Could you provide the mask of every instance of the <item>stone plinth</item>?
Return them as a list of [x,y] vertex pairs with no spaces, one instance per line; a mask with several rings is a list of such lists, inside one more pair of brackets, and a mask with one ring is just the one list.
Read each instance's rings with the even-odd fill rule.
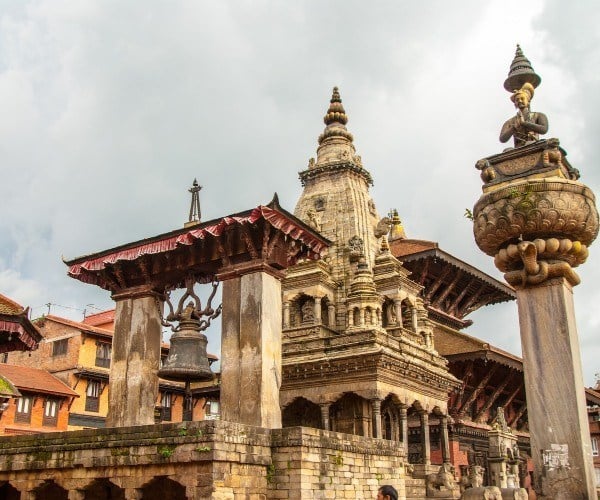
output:
[[578,180],[579,173],[569,165],[557,139],[548,139],[481,160],[475,165],[482,171],[483,193],[473,210],[475,240],[481,250],[494,257],[496,266],[505,273],[505,279],[516,288],[523,355],[528,417],[534,466],[534,487],[542,498],[563,499],[595,498],[594,477],[578,339],[576,329],[572,289],[580,280],[573,268],[584,262],[588,255],[587,248],[597,236],[599,223],[594,194]]
[[148,425],[154,423],[154,409],[158,387],[158,370],[162,332],[158,302],[156,293],[147,288],[140,288],[113,295],[116,304],[115,327],[112,343],[112,353],[110,379],[109,408],[106,423],[107,427],[115,427],[135,425]]
[[273,430],[221,421],[206,421],[183,424],[170,424],[76,431],[0,438],[0,486],[9,487],[23,498],[41,498],[33,493],[48,484],[63,490],[65,498],[87,498],[96,484],[111,490],[115,498],[143,499],[151,489],[154,498],[186,498],[192,500],[248,498],[252,499],[323,498],[374,499],[381,484],[392,484],[398,489],[400,499],[405,499],[405,455],[399,443],[300,427]]
[[271,428],[281,428],[281,411],[279,403],[279,389],[281,382],[281,329],[282,317],[281,284],[279,279],[267,273],[258,271],[227,279],[223,284],[223,305],[221,363],[221,389],[220,396],[222,416],[224,420]]

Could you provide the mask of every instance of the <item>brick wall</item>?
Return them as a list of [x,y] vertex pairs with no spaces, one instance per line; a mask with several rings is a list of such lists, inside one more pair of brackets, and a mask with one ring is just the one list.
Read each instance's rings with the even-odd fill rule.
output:
[[76,431],[61,433],[0,438],[0,483],[5,481],[25,495],[41,485],[44,480],[52,480],[68,491],[84,490],[96,479],[105,478],[124,490],[126,498],[138,498],[140,489],[158,477],[166,477],[184,486],[186,497],[192,500],[209,499],[308,499],[335,498],[374,499],[380,484],[393,484],[404,500],[404,461],[401,450],[393,442],[306,428],[294,428],[271,430],[219,421],[206,421],[192,423]]

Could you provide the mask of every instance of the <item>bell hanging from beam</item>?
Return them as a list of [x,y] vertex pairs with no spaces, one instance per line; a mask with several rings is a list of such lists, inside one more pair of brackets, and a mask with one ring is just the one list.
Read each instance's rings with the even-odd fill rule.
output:
[[183,381],[201,381],[210,380],[214,377],[210,367],[207,352],[207,337],[201,333],[200,320],[194,318],[190,316],[189,318],[182,318],[179,323],[179,330],[172,334],[170,341],[171,345],[167,358],[158,373],[159,377],[170,380]]
[[[185,381],[188,388],[190,382],[211,380],[213,376],[207,354],[207,338],[202,332],[210,326],[211,321],[220,315],[222,308],[221,304],[214,310],[211,305],[217,290],[218,282],[213,280],[211,293],[204,308],[202,308],[200,299],[193,290],[196,280],[194,276],[188,276],[185,281],[186,291],[179,301],[177,309],[175,311],[170,300],[170,295],[167,291],[165,298],[165,304],[169,309],[169,313],[162,321],[163,326],[170,326],[173,332],[170,341],[171,345],[169,353],[166,359],[158,373],[159,377],[170,380]],[[186,299],[192,299],[184,306]]]

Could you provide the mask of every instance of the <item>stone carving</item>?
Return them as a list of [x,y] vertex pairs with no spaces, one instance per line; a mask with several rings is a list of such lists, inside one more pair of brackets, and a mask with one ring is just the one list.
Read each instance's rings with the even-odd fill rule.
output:
[[315,164],[315,158],[311,157],[308,162],[308,167],[309,169],[314,168]]
[[321,231],[321,224],[320,217],[318,217],[316,210],[312,209],[309,209],[307,213],[308,221],[308,225],[312,227],[318,231]]
[[426,477],[426,487],[428,496],[435,496],[439,497],[441,492],[453,494],[452,493],[458,490],[458,485],[455,480],[454,474],[452,469],[452,465],[448,463],[444,463],[440,468],[438,472],[430,474]]
[[[598,215],[595,205],[595,197],[591,190],[584,185],[560,179],[533,179],[507,186],[485,194],[479,199],[473,210],[475,239],[480,249],[492,257],[509,242],[519,240],[523,234],[528,239],[543,238],[549,234],[559,235],[587,246],[596,238],[598,231]],[[576,251],[581,248],[576,244],[571,251]]]
[[368,202],[369,212],[370,210],[371,215],[377,215],[377,213],[374,201],[371,198]]
[[548,122],[547,118],[543,113],[535,112],[531,112],[529,106],[534,94],[534,86],[530,83],[526,81],[521,88],[513,92],[511,99],[517,109],[516,116],[506,121],[503,126],[500,133],[500,140],[502,143],[507,142],[513,136],[515,148],[529,144],[538,140],[540,134],[545,134],[548,129]]
[[353,158],[354,164],[360,167],[362,167],[362,160],[360,155],[355,155]]
[[317,211],[321,211],[325,210],[326,201],[325,197],[319,196],[321,197],[316,198],[314,202],[314,209]]
[[536,245],[532,242],[528,241],[523,241],[516,245],[523,264],[523,269],[509,272],[504,275],[507,282],[514,286],[522,286],[539,284],[550,278],[559,277],[563,277],[574,286],[580,283],[580,279],[568,262],[547,262],[542,260],[538,260],[538,253]]
[[392,220],[388,217],[383,217],[377,224],[374,230],[375,237],[380,238],[388,234],[392,225]]
[[474,465],[469,467],[469,472],[468,477],[470,486],[473,488],[478,488],[483,485],[484,471],[483,467],[478,465]]
[[350,250],[351,257],[357,258],[360,256],[364,255],[364,243],[362,239],[355,235],[348,242],[348,246]]
[[312,300],[307,299],[301,307],[302,323],[309,323],[314,321],[314,306]]
[[495,169],[491,165],[488,159],[481,159],[476,162],[475,167],[481,171],[481,179],[486,183],[491,181],[495,179],[497,175]]
[[502,494],[501,489],[496,486],[488,486],[486,487],[471,488],[464,491],[460,498],[462,500],[502,500]]

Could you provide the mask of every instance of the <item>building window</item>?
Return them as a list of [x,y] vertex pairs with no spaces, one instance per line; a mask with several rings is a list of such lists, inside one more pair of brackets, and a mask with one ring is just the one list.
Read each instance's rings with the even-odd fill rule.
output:
[[65,355],[67,352],[68,343],[68,339],[62,339],[53,342],[52,352],[52,356],[58,356]]
[[100,367],[109,368],[111,359],[111,344],[102,342],[97,343],[97,344],[95,365]]
[[21,398],[17,399],[16,404],[17,407],[15,415],[15,422],[24,423],[30,423],[31,419],[31,413],[34,402],[33,396],[22,396]]
[[46,399],[44,406],[44,412],[42,424],[44,426],[56,426],[58,421],[58,410],[61,403],[56,399]]
[[163,392],[161,398],[161,403],[162,411],[161,420],[166,421],[171,421],[172,417],[171,415],[172,405],[172,394],[168,392]]
[[208,401],[205,406],[205,420],[218,420],[220,417],[220,406],[218,401]]
[[592,455],[596,457],[597,456],[599,456],[598,437],[592,437],[591,440]]
[[98,412],[99,410],[99,402],[101,391],[101,387],[100,382],[93,380],[89,380],[86,392],[85,411]]

